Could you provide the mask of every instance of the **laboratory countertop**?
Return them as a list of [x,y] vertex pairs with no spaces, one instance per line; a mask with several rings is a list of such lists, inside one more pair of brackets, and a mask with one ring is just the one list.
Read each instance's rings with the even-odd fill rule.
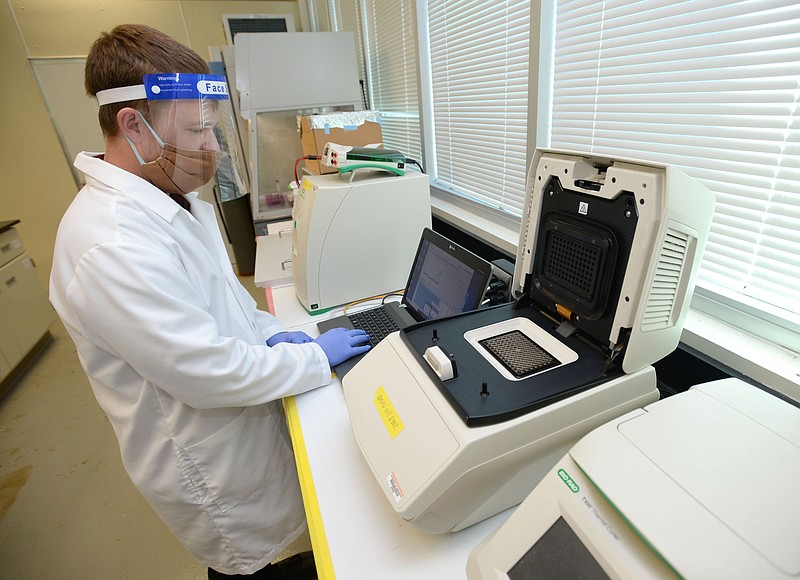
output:
[[[320,579],[380,578],[384,580],[397,579],[466,579],[466,561],[471,550],[504,522],[513,508],[456,533],[435,535],[422,532],[395,513],[361,455],[352,430],[340,381],[335,379],[330,385],[285,400],[287,418],[294,446],[311,538]],[[266,292],[275,314],[287,328],[304,331],[313,336],[317,336],[316,324],[320,319],[340,313],[336,311],[311,317],[296,300],[293,285],[269,287]]]

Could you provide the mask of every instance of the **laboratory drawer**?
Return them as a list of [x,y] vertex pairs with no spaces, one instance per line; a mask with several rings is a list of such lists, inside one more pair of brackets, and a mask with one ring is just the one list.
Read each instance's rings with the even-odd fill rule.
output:
[[12,227],[0,233],[0,266],[2,266],[24,253],[25,249],[16,229]]

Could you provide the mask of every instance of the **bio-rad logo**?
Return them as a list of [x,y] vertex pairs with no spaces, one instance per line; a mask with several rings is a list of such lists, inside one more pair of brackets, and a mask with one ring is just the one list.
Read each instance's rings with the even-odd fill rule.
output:
[[573,493],[577,493],[580,488],[571,477],[564,469],[559,469],[558,475],[567,486]]

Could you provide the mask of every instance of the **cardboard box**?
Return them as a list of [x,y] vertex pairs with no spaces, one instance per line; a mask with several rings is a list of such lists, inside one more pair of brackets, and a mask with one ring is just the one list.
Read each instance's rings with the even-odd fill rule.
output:
[[[376,111],[354,111],[298,116],[298,121],[303,155],[322,155],[324,146],[328,142],[344,145],[362,147],[371,145],[382,147],[382,135],[380,113]],[[323,165],[318,161],[305,160],[305,166],[311,173],[318,174],[336,173],[337,169]]]

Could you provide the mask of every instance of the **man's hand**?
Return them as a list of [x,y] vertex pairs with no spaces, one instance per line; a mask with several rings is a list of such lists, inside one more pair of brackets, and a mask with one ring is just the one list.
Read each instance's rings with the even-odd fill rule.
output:
[[335,366],[354,356],[367,352],[370,348],[369,341],[369,337],[364,330],[356,329],[334,328],[324,333],[314,340],[324,351],[329,361],[330,366]]

